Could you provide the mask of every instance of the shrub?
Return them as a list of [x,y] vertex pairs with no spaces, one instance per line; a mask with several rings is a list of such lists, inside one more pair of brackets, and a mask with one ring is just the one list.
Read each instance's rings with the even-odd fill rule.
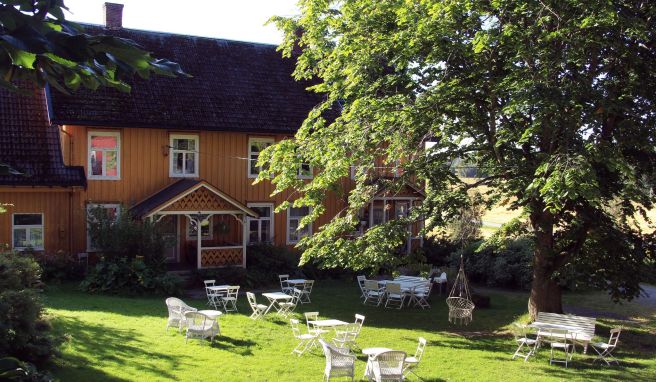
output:
[[27,362],[23,362],[13,357],[0,358],[0,381],[37,382],[49,382],[54,379],[47,373],[43,373],[38,371],[35,366]]
[[40,280],[41,270],[38,264],[32,257],[14,253],[0,254],[0,356],[11,356],[34,363],[42,364],[55,354],[55,347],[49,333],[50,326],[43,318],[43,308],[39,298],[38,288],[42,285]]
[[69,253],[62,251],[58,251],[54,253],[34,253],[33,256],[42,268],[42,278],[49,283],[76,280],[80,280],[84,277],[85,265],[80,264],[76,257]]
[[80,285],[81,289],[88,292],[105,292],[124,294],[141,294],[145,293],[167,295],[179,295],[181,291],[182,280],[178,277],[148,266],[140,259],[129,260],[128,258],[119,258],[110,260],[104,259],[98,262],[90,271],[85,279]]

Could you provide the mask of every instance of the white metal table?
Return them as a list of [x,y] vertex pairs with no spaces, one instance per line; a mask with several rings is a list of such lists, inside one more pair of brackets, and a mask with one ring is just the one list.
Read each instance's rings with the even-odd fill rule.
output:
[[294,298],[287,294],[280,292],[269,292],[261,294],[271,302],[263,314],[264,316],[270,311],[272,307],[276,309],[276,311],[280,311],[280,307],[276,306],[280,301],[288,301]]
[[311,320],[307,322],[318,328],[334,328],[340,326],[347,325],[350,323],[339,320],[333,319],[327,319],[323,320]]

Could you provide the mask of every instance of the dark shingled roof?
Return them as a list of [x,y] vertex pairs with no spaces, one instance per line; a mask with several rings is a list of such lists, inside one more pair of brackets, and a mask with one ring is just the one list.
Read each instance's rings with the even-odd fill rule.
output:
[[155,56],[169,59],[178,63],[194,78],[183,78],[153,77],[149,80],[135,79],[131,94],[122,93],[114,89],[100,89],[94,92],[82,89],[69,96],[53,90],[51,101],[51,122],[57,124],[72,124],[111,127],[142,127],[165,128],[180,130],[205,130],[294,133],[298,129],[310,110],[322,100],[320,95],[305,90],[310,84],[295,81],[291,76],[294,69],[294,60],[283,58],[273,45],[243,42],[129,29],[112,30],[97,26],[86,25],[86,32],[92,34],[107,34],[133,40]]
[[7,164],[13,169],[18,171],[22,175],[0,173],[0,185],[19,186],[60,186],[64,187],[77,186],[87,187],[83,167],[64,165],[61,150],[58,127],[49,125],[44,91],[28,86],[25,88],[28,94],[24,95],[0,89],[0,163]]
[[193,187],[202,182],[201,180],[191,179],[183,179],[171,184],[133,206],[130,211],[134,216],[140,218],[146,215],[152,210]]

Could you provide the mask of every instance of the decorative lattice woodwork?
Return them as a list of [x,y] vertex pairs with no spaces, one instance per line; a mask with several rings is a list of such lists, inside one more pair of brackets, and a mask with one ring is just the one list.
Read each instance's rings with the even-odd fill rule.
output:
[[201,249],[201,267],[217,267],[235,265],[242,266],[243,257],[242,248],[219,248],[215,249]]
[[234,210],[235,208],[221,197],[204,187],[201,187],[164,209],[164,211],[211,211]]

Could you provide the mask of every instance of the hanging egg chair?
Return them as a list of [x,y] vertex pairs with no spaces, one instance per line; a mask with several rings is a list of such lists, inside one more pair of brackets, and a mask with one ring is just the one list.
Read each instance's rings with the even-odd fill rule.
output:
[[452,289],[446,301],[449,308],[449,321],[454,324],[467,325],[473,320],[473,311],[475,306],[471,299],[471,296],[467,279],[464,270],[464,262],[461,254],[461,261],[459,270]]

